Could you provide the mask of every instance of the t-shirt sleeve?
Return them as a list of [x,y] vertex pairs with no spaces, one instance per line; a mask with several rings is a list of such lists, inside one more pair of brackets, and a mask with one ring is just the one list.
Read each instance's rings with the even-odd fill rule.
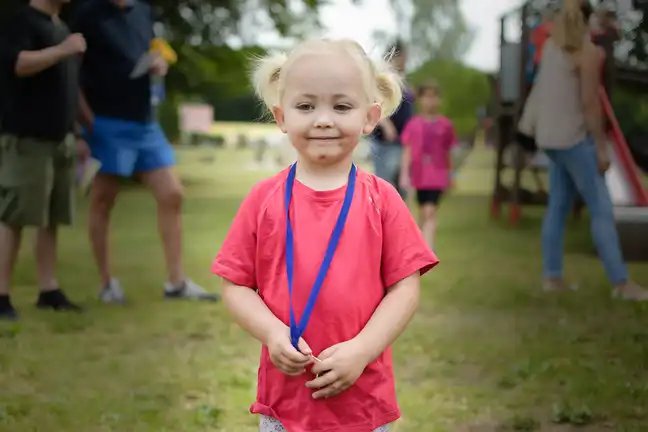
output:
[[2,36],[0,40],[0,46],[1,54],[3,59],[2,63],[9,73],[13,74],[15,70],[19,55],[24,51],[30,51],[38,49],[36,45],[32,27],[29,24],[20,14],[12,22],[10,26]]
[[231,281],[237,285],[256,289],[256,273],[255,269],[257,238],[257,223],[260,206],[260,198],[259,187],[255,186],[241,204],[228,233],[211,267],[211,271],[215,274]]
[[383,237],[382,242],[382,260],[381,264],[383,284],[388,288],[418,271],[422,276],[440,262],[428,246],[421,233],[409,209],[394,187],[385,182],[381,182],[381,199],[383,203],[381,207]]

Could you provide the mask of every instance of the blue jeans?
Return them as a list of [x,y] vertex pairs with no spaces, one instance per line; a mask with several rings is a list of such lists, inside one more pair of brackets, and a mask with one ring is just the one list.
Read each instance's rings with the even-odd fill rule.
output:
[[402,147],[399,143],[395,143],[378,141],[372,141],[372,153],[374,161],[374,165],[375,175],[382,179],[383,179],[390,183],[398,190],[399,194],[403,197],[405,196],[405,192],[400,190],[399,183],[400,168],[402,155]]
[[628,279],[627,270],[621,251],[613,214],[613,207],[604,176],[599,173],[596,151],[593,142],[587,139],[566,150],[544,150],[552,162],[549,168],[549,201],[542,226],[542,242],[544,273],[545,278],[561,278],[563,274],[563,242],[566,220],[572,208],[577,191],[580,194],[588,209],[591,221],[591,231],[598,254],[613,285],[625,283]]

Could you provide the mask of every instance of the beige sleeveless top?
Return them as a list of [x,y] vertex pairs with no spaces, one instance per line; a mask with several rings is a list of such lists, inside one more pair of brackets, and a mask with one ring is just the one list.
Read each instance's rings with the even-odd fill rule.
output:
[[545,42],[539,70],[534,90],[535,137],[538,147],[542,149],[566,149],[575,145],[587,137],[587,130],[581,101],[579,73],[569,55],[562,51],[550,38]]

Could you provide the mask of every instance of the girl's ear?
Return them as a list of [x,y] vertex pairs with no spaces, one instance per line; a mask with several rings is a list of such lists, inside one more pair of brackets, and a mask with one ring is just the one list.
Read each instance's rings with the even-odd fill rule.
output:
[[283,133],[287,133],[285,126],[284,112],[282,108],[278,105],[274,105],[272,109],[272,113],[275,121]]
[[379,104],[375,103],[370,106],[367,115],[366,122],[362,132],[366,135],[371,134],[377,125],[381,117],[382,110]]

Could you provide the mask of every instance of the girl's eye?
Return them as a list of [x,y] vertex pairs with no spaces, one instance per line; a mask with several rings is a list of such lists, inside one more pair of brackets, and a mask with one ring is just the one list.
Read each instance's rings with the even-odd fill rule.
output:
[[301,104],[297,105],[297,109],[299,110],[306,111],[311,110],[314,108],[312,104],[302,103],[304,104]]
[[334,107],[336,111],[346,112],[352,109],[352,107],[348,105],[337,105]]

